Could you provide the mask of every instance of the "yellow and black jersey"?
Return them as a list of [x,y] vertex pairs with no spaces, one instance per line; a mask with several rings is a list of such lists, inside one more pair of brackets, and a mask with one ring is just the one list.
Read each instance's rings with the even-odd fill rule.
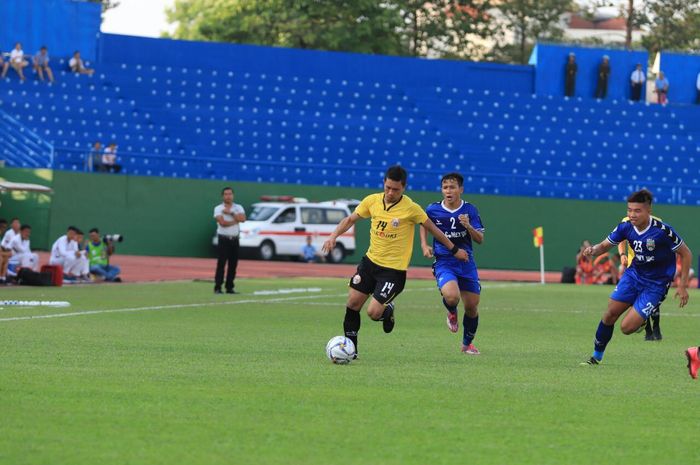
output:
[[374,263],[380,266],[400,270],[406,270],[411,259],[416,225],[425,222],[428,218],[422,207],[412,201],[409,197],[404,195],[394,204],[385,205],[383,192],[366,196],[354,211],[362,218],[371,218],[370,235],[370,245],[366,255]]

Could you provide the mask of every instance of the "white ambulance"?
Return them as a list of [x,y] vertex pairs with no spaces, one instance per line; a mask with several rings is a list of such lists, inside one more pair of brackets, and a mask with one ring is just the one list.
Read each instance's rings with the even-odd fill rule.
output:
[[[351,214],[346,204],[340,203],[332,205],[324,203],[314,203],[306,202],[302,199],[295,198],[288,201],[261,202],[253,204],[246,221],[240,225],[240,246],[245,249],[256,251],[258,257],[264,260],[270,260],[277,256],[300,257],[308,236],[312,236],[312,243],[320,253],[323,243],[330,235],[341,220]],[[339,263],[348,255],[354,254],[355,248],[355,235],[354,227],[337,239],[335,248],[325,259],[332,263]]]

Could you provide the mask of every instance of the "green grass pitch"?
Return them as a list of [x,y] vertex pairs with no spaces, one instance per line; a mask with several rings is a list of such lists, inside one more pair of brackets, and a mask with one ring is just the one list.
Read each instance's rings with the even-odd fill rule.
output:
[[[693,289],[688,308],[680,310],[670,295],[662,310],[663,342],[644,342],[642,335],[623,336],[617,327],[602,367],[579,367],[590,354],[594,333],[611,287],[485,283],[476,342],[483,355],[466,357],[459,352],[460,335],[449,333],[434,282],[412,280],[397,301],[396,328],[390,336],[363,314],[360,342],[361,359],[347,366],[333,366],[324,355],[325,342],[341,332],[347,281],[336,279],[240,280],[240,296],[212,295],[210,283],[165,283],[31,289],[3,288],[0,299],[70,300],[71,308],[5,308],[0,311],[0,464],[244,464],[609,464],[700,464],[700,383],[688,377],[682,350],[700,342],[700,293]],[[320,287],[316,292],[256,296],[255,290]],[[15,318],[90,311],[87,315],[34,319]]]

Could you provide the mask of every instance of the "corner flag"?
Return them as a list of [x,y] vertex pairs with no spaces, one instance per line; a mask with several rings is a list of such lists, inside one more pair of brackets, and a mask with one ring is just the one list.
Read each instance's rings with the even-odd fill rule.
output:
[[533,243],[534,247],[541,247],[543,244],[543,227],[538,227],[534,229],[533,230]]

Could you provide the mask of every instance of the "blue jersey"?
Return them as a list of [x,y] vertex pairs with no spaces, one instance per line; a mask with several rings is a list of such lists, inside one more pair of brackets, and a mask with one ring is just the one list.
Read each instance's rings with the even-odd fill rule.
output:
[[[459,221],[459,215],[469,215],[469,221],[472,227],[478,231],[483,232],[484,227],[476,207],[470,203],[462,201],[461,206],[455,210],[450,210],[445,207],[442,202],[436,202],[429,205],[426,210],[426,213],[436,226],[456,245],[467,252],[469,256],[469,263],[471,267],[476,267],[473,257],[472,239],[467,230]],[[438,262],[443,260],[459,262],[447,248],[437,240],[433,239],[433,244],[434,254]]]
[[672,227],[655,218],[650,218],[650,225],[642,231],[638,231],[631,222],[621,222],[606,239],[615,246],[626,239],[636,254],[630,268],[634,269],[639,278],[663,283],[673,281],[676,269],[676,260],[675,253],[683,243],[683,239],[675,233]]

